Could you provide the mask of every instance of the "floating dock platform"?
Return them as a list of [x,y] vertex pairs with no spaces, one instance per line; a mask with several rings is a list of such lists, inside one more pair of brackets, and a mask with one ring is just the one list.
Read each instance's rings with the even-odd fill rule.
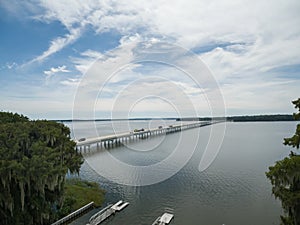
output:
[[122,200],[120,200],[120,201],[113,205],[111,208],[112,209],[116,211],[120,211],[125,208],[125,207],[129,205],[129,203],[128,202],[124,202],[124,204]]
[[89,223],[86,225],[98,225],[108,218],[112,215],[115,215],[115,213],[122,210],[127,206],[129,205],[129,202],[124,202],[121,200],[119,201],[113,205],[114,204],[111,204],[102,209],[91,217],[89,220]]
[[174,217],[174,215],[170,213],[164,213],[164,214],[156,219],[152,225],[165,225],[169,224]]

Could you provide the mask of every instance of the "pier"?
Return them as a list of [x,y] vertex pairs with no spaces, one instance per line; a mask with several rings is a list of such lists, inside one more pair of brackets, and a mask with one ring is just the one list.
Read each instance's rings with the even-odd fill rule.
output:
[[86,225],[98,225],[108,218],[113,215],[115,215],[115,213],[120,211],[130,204],[128,202],[124,202],[121,200],[119,201],[113,205],[111,204],[106,207],[95,214],[89,219],[89,223]]
[[53,225],[60,225],[69,223],[70,221],[81,215],[87,211],[88,210],[94,207],[94,202],[90,202],[90,203],[84,206],[68,215],[59,220],[54,223],[50,224]]
[[210,125],[221,122],[222,121],[207,121],[205,122],[198,122],[185,124],[175,125],[171,125],[163,127],[161,126],[157,128],[140,131],[136,132],[132,131],[125,132],[123,133],[119,133],[91,138],[82,138],[76,141],[76,150],[80,151],[88,149],[93,145],[97,147],[97,149],[102,147],[107,148],[111,148],[130,141],[135,141],[144,139],[149,137],[161,135],[167,135],[172,133],[179,132],[189,129],[197,128]]
[[166,225],[170,223],[174,216],[173,214],[169,213],[164,213],[164,214],[156,219],[152,225]]

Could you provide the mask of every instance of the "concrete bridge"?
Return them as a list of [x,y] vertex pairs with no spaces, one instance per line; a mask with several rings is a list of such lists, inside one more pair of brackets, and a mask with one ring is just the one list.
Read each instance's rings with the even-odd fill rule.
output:
[[92,138],[85,138],[82,140],[76,140],[76,147],[78,151],[89,149],[92,145],[96,145],[98,149],[103,147],[107,148],[111,148],[119,145],[122,143],[126,143],[130,141],[136,141],[144,139],[152,136],[165,135],[172,133],[179,132],[184,130],[196,128],[211,125],[222,121],[207,121],[205,122],[199,122],[184,124],[176,125],[172,125],[151,129],[135,132],[129,132],[119,133],[103,136]]

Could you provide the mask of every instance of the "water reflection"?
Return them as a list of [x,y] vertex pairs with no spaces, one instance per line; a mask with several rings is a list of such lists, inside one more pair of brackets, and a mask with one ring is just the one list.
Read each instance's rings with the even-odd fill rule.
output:
[[[285,156],[289,153],[282,144],[282,138],[292,133],[295,127],[295,122],[275,122],[273,123],[228,123],[225,138],[220,152],[213,164],[206,170],[200,173],[197,168],[205,147],[205,143],[209,135],[209,127],[202,128],[199,141],[191,160],[176,174],[167,180],[157,184],[141,187],[120,185],[112,182],[100,176],[91,169],[88,164],[84,163],[80,174],[82,178],[98,182],[107,190],[106,201],[113,202],[122,199],[130,202],[130,206],[116,216],[105,223],[113,225],[120,224],[150,224],[168,207],[174,209],[175,218],[172,224],[176,225],[213,224],[229,224],[233,225],[244,224],[278,224],[281,211],[280,202],[276,201],[271,194],[271,186],[264,173],[271,164]],[[177,133],[165,137],[163,145],[152,151],[146,152],[138,152],[127,150],[123,147],[112,149],[110,154],[120,160],[137,165],[146,165],[157,162],[170,154],[172,144],[178,139]],[[195,130],[184,131],[188,137],[192,137]],[[95,158],[100,157],[101,153],[89,156]],[[151,140],[141,143],[152,145]],[[133,172],[132,179],[138,179]],[[82,133],[87,134],[85,128]]]

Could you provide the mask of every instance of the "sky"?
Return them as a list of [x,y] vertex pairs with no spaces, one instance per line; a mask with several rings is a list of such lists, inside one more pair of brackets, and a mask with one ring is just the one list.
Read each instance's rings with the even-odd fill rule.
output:
[[0,104],[0,110],[20,113],[34,119],[165,117],[227,115],[282,114],[290,113],[294,111],[291,101],[300,97],[300,0],[276,0],[272,1],[252,0],[234,0],[230,1],[214,0],[177,0],[173,1],[159,0],[149,1],[109,0],[54,0],[50,1],[42,0],[27,1],[15,0],[0,0]]

